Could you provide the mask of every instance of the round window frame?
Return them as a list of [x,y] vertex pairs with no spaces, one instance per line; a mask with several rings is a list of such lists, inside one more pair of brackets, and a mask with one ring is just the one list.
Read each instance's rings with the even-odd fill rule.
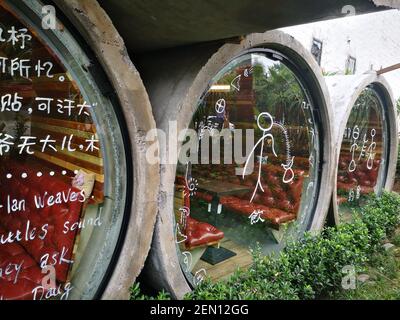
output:
[[[320,195],[321,187],[322,173],[324,157],[324,147],[323,143],[324,139],[323,123],[318,106],[323,104],[324,97],[318,95],[321,91],[318,87],[318,82],[312,75],[311,69],[301,57],[295,58],[297,54],[293,52],[291,55],[280,52],[285,51],[285,47],[281,45],[276,45],[272,44],[243,50],[241,53],[234,56],[220,68],[220,69],[212,78],[208,83],[207,86],[199,98],[195,112],[196,112],[207,94],[215,78],[220,73],[235,60],[246,55],[257,54],[263,54],[269,59],[274,61],[278,60],[286,66],[293,74],[306,97],[310,103],[311,113],[313,117],[314,128],[317,129],[315,134],[318,138],[318,165],[315,171],[317,177],[317,181],[312,199],[313,204],[308,210],[308,214],[306,214],[307,222],[301,225],[303,226],[298,233],[299,238],[307,231],[311,229],[316,212],[316,209]],[[180,268],[191,289],[195,289],[194,277],[190,271],[185,271],[182,265],[180,254],[182,253],[178,244],[175,245]],[[177,224],[176,219],[173,214],[173,227]],[[177,167],[175,170],[175,177],[177,172]],[[289,54],[291,49],[287,48]],[[189,126],[192,120],[189,121]],[[175,229],[171,231],[176,232]],[[273,58],[269,57],[270,54]]]
[[[380,165],[378,176],[377,183],[374,187],[374,192],[377,196],[381,196],[385,189],[386,184],[387,184],[389,168],[390,149],[391,133],[390,122],[385,120],[389,119],[388,99],[384,89],[381,84],[374,82],[367,85],[360,93],[355,102],[356,103],[357,101],[366,90],[371,90],[374,96],[377,100],[379,104],[379,108],[378,110],[381,114],[382,127],[383,147],[383,155],[381,159],[383,160]],[[341,218],[340,206],[337,202],[337,207],[339,222],[340,223]],[[348,124],[352,111],[351,109],[345,126],[347,129]],[[342,140],[341,145],[339,151],[338,157],[340,157],[341,151],[343,146],[344,140]],[[337,186],[338,180],[338,171],[335,177],[335,182]],[[336,199],[338,199],[338,188],[336,188]],[[353,104],[352,109],[353,109],[354,105]]]
[[[28,27],[36,31],[38,38],[50,48],[65,69],[71,73],[73,80],[77,83],[81,93],[83,96],[88,95],[88,91],[96,92],[112,108],[111,111],[115,119],[115,124],[119,129],[119,134],[121,142],[125,171],[120,173],[124,175],[125,183],[125,187],[123,191],[125,194],[124,204],[121,208],[121,223],[109,261],[108,265],[104,270],[103,274],[99,282],[89,298],[84,299],[99,300],[107,288],[115,268],[124,243],[130,219],[130,214],[133,203],[133,171],[131,145],[127,125],[116,94],[103,69],[96,56],[88,46],[83,38],[74,26],[64,14],[53,4],[52,4],[57,10],[57,23],[62,23],[63,29],[49,29],[45,30],[39,27],[42,23],[41,10],[43,6],[49,4],[40,0],[33,2],[28,0],[24,0],[14,3],[9,0],[3,0],[7,7],[10,8],[20,21]],[[70,62],[66,61],[73,61],[78,68],[71,68]],[[77,80],[84,79],[85,85]],[[100,140],[102,150],[106,149]],[[90,64],[90,68],[85,67]]]

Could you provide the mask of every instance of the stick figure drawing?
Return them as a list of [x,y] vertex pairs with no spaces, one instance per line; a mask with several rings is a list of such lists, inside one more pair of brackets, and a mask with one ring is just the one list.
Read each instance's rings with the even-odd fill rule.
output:
[[[272,151],[276,158],[277,156],[275,149],[275,141],[273,136],[270,132],[274,124],[273,117],[267,112],[263,112],[258,116],[257,121],[257,126],[263,133],[262,137],[259,139],[252,149],[247,160],[246,161],[243,172],[242,176],[243,180],[247,172],[247,168],[250,162],[250,160],[254,158],[254,155],[258,146],[260,145],[260,155],[259,153],[260,164],[258,170],[258,179],[250,202],[252,202],[259,188],[264,192],[264,189],[261,182],[261,164],[265,158],[267,162],[268,156],[265,157],[263,156],[264,152],[265,142],[267,139],[271,139],[272,145]],[[263,119],[267,120],[270,124],[266,127],[263,126],[261,122],[262,118]]]

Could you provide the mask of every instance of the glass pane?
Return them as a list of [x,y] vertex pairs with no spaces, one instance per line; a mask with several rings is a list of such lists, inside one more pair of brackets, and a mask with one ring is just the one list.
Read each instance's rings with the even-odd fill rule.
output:
[[240,267],[248,267],[252,261],[249,250],[259,246],[264,254],[280,249],[287,238],[305,230],[311,218],[319,181],[318,171],[320,158],[318,129],[314,117],[313,106],[304,83],[297,77],[288,60],[274,51],[265,50],[246,54],[235,59],[226,66],[214,77],[199,103],[190,125],[192,134],[184,144],[176,174],[175,195],[176,240],[182,267],[188,278],[195,285],[207,275],[215,280],[224,278]]
[[337,197],[340,219],[347,222],[351,217],[351,208],[354,206],[358,207],[368,194],[373,193],[379,193],[383,187],[386,166],[385,162],[387,149],[387,129],[384,119],[384,107],[377,91],[371,86],[363,91],[358,99],[352,109],[346,126],[340,151],[339,163],[337,181]]
[[[41,30],[31,28],[1,2],[0,11],[0,206],[0,299],[88,299],[94,297],[104,277],[117,243],[124,212],[126,181],[121,179],[121,172],[127,172],[122,137],[113,107],[100,93],[87,73],[83,72],[80,65],[61,43],[51,42],[41,36]],[[70,47],[76,45],[70,40]],[[57,55],[58,49],[64,53]]]

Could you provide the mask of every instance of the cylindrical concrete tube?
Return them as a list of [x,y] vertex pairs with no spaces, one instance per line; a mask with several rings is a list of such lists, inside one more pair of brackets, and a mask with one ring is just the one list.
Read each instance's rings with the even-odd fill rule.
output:
[[379,194],[385,189],[390,191],[393,186],[396,168],[398,144],[397,134],[398,130],[396,108],[390,87],[384,77],[371,72],[367,74],[340,76],[329,76],[325,78],[330,92],[332,107],[334,111],[334,131],[336,163],[332,204],[335,223],[351,220],[350,210],[352,206],[362,205],[363,196],[369,193]]
[[[295,223],[302,231],[295,236],[300,237],[305,230],[319,231],[324,223],[331,199],[334,164],[329,99],[321,71],[311,54],[292,37],[278,31],[246,36],[240,43],[207,44],[164,51],[140,56],[135,62],[142,75],[149,94],[159,132],[161,155],[161,190],[159,212],[151,251],[144,271],[150,284],[158,289],[164,288],[176,298],[181,298],[208,275],[213,279],[221,279],[229,275],[237,267],[245,267],[252,263],[247,250],[259,238],[252,238],[252,234],[260,233],[260,239],[269,233],[279,245],[271,245],[272,251],[283,247],[282,235]],[[194,114],[198,115],[202,104],[207,108],[211,101],[212,115],[206,118],[200,131],[209,133],[216,128],[254,128],[262,137],[253,151],[257,151],[258,184],[256,173],[249,176],[252,182],[246,183],[247,175],[238,176],[234,169],[210,165],[206,168],[189,162],[177,166],[170,155],[176,153],[180,155],[182,144],[173,140],[179,132],[200,123],[192,120]],[[270,72],[280,76],[284,73],[296,84],[297,92],[305,92],[308,102],[297,99],[291,108],[285,103],[269,105],[268,94],[254,93],[255,83],[268,86],[275,81],[282,84]],[[285,203],[297,197],[303,201],[300,207],[300,200],[284,214]],[[297,149],[311,147],[313,154],[305,152],[306,156],[293,157]],[[276,90],[277,96],[293,93],[290,88],[280,89]],[[291,114],[284,116],[286,110],[294,110],[293,114],[304,122],[296,122]],[[277,152],[264,153],[263,147],[274,148],[274,140]],[[292,139],[305,133],[307,137],[304,142]],[[269,252],[266,239],[262,251]],[[208,212],[203,220],[196,214]],[[228,220],[232,222],[233,228],[227,227]],[[235,95],[234,101],[229,99],[229,94]],[[311,181],[311,170],[316,181]],[[207,233],[208,242],[202,238]],[[182,167],[186,174],[180,175]],[[234,243],[242,242],[237,248]],[[280,148],[282,142],[287,148]]]
[[[0,283],[0,299],[129,299],[129,289],[142,269],[149,250],[156,218],[159,181],[159,166],[146,161],[146,151],[149,147],[145,138],[147,132],[155,128],[149,99],[138,72],[130,60],[123,41],[115,29],[111,21],[96,1],[56,1],[57,7],[37,1],[0,1],[2,28],[17,32],[25,42],[1,43],[4,59],[24,60],[26,73],[2,77],[0,84],[2,96],[15,95],[19,100],[20,107],[0,114],[1,134],[15,135],[17,142],[25,133],[30,135],[35,149],[25,153],[11,152],[6,155],[1,152],[0,186],[1,190],[0,223],[0,237],[15,230],[15,226],[24,225],[34,230],[30,239],[0,245],[0,264],[18,260],[23,270],[21,277]],[[24,203],[24,207],[10,219],[3,205],[5,193]],[[32,237],[39,228],[44,232],[37,238]],[[58,287],[46,289],[49,281]],[[41,148],[39,141],[46,142]],[[157,143],[152,150],[157,152]],[[45,105],[37,101],[48,101]],[[16,125],[20,130],[15,133]]]
[[[138,72],[129,57],[123,40],[118,33],[109,17],[95,0],[75,1],[56,0],[56,3],[74,24],[95,53],[113,86],[122,109],[129,135],[129,145],[133,170],[133,181],[131,211],[125,229],[121,250],[116,258],[115,265],[110,279],[102,295],[102,299],[129,299],[129,289],[143,268],[150,247],[157,214],[159,182],[159,169],[158,164],[149,162],[146,157],[146,152],[150,145],[146,140],[146,134],[155,128],[155,124],[148,95]],[[158,149],[158,144],[151,144],[152,149],[157,155]]]

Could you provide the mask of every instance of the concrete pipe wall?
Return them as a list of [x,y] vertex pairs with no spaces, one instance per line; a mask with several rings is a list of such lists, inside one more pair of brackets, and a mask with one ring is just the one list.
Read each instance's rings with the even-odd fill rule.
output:
[[[145,138],[147,132],[155,128],[155,124],[148,96],[139,74],[129,57],[123,40],[119,35],[112,22],[105,12],[95,0],[76,1],[66,0],[55,0],[56,4],[75,26],[96,55],[114,88],[126,122],[129,135],[130,149],[132,154],[133,182],[131,211],[126,226],[126,233],[123,237],[122,248],[115,262],[115,268],[102,296],[103,299],[129,299],[129,289],[143,268],[151,243],[156,217],[158,202],[159,178],[159,169],[157,164],[150,164],[146,158],[146,150],[150,147]],[[153,151],[156,146],[152,143]]]
[[[397,112],[390,86],[383,76],[377,76],[375,71],[367,74],[342,76],[329,76],[325,78],[330,92],[332,106],[334,113],[334,121],[333,130],[334,130],[336,165],[333,184],[334,184],[332,203],[334,219],[336,224],[346,219],[343,215],[345,211],[340,209],[339,202],[345,203],[352,202],[361,196],[359,195],[373,190],[377,194],[381,193],[383,189],[390,191],[393,187],[395,176],[397,159],[398,141],[397,137],[398,133],[397,116]],[[367,127],[365,132],[361,132],[362,128],[362,124],[355,122],[349,122],[352,112],[356,112],[355,105],[359,104],[359,97],[368,88],[373,88],[379,96],[383,107],[381,118],[381,124],[386,126],[386,132],[385,137],[379,137],[379,133],[379,129]],[[360,168],[363,164],[358,164],[357,159],[363,148],[363,141],[365,133],[365,158],[369,155],[368,147],[374,142],[378,145],[383,143],[385,149],[386,155],[382,160],[378,168],[374,166],[366,169],[367,174],[377,170],[372,180],[366,177],[366,186],[357,175],[363,176],[364,172]],[[350,172],[352,179],[356,179],[357,183],[360,187],[357,192],[357,186],[348,190],[349,194],[338,197],[338,183],[346,188],[347,179],[338,177],[340,170]],[[346,157],[345,146],[343,143],[345,139],[349,139],[357,144],[358,141],[359,146],[354,148],[354,156],[352,157],[353,152],[351,150]],[[353,158],[356,159],[357,166],[348,167]],[[375,139],[373,140],[371,136],[371,130],[378,131]],[[354,134],[354,126],[360,127],[360,135],[357,128]],[[385,138],[387,142],[383,142],[381,138]],[[338,179],[345,182],[338,182]],[[338,169],[342,165],[343,169]],[[345,138],[347,136],[351,138]]]
[[[0,286],[0,299],[100,299],[129,299],[129,289],[142,269],[149,250],[156,219],[159,182],[159,166],[147,162],[146,151],[149,146],[145,139],[146,133],[155,127],[148,95],[138,72],[130,60],[123,41],[105,12],[95,0],[73,1],[55,0],[57,7],[46,6],[40,1],[2,1],[0,9],[3,24],[8,28],[23,27],[28,34],[25,45],[13,44],[4,54],[11,58],[22,56],[38,70],[41,62],[54,67],[45,75],[32,74],[10,83],[6,77],[2,79],[2,92],[15,92],[23,95],[23,107],[32,106],[26,111],[33,114],[26,118],[30,132],[39,141],[44,130],[52,139],[52,153],[38,149],[31,153],[31,158],[10,155],[10,161],[2,156],[1,187],[5,193],[4,170],[10,170],[7,190],[14,197],[21,197],[19,189],[11,186],[24,183],[26,190],[49,195],[59,191],[56,201],[36,208],[30,194],[25,191],[26,203],[30,206],[25,215],[15,214],[16,218],[29,225],[32,213],[36,225],[40,222],[51,230],[51,236],[43,235],[40,241],[28,246],[22,243],[27,251],[31,250],[34,260],[20,282]],[[53,297],[40,283],[39,275],[49,256],[54,259],[60,255],[62,245],[62,255],[54,266],[59,294]],[[34,104],[35,97],[50,97],[59,103],[46,113]],[[61,111],[62,98],[69,99],[73,109],[69,114]],[[7,115],[1,113],[2,130],[13,130]],[[78,207],[77,197],[61,200],[61,194],[70,194],[79,190],[82,198]],[[62,148],[60,134],[70,134],[69,149]],[[4,209],[1,209],[1,234],[7,228],[12,228],[5,219]],[[82,141],[91,137],[95,140],[91,152]],[[8,256],[3,254],[7,246],[0,245],[1,259],[7,261]],[[45,281],[49,280],[47,271],[43,275]],[[84,108],[78,114],[79,102]],[[26,114],[22,108],[14,112]],[[157,145],[153,145],[153,149],[157,154]]]
[[[323,5],[316,6],[314,0],[287,0],[281,3],[271,0],[260,1],[252,0],[213,1],[201,2],[194,0],[169,0],[165,1],[149,0],[145,1],[139,0],[99,0],[99,2],[112,19],[121,35],[125,39],[128,49],[133,53],[151,51],[204,42],[230,38],[257,32],[262,32],[295,25],[343,17],[349,14],[362,14],[389,9],[383,6],[397,0],[375,0],[376,4],[368,0],[352,0],[350,4],[347,0],[325,0]],[[377,7],[379,1],[382,7]]]
[[[140,71],[149,94],[158,128],[168,133],[170,121],[177,121],[177,132],[188,127],[197,108],[202,95],[206,92],[212,79],[225,66],[236,57],[254,48],[268,48],[288,57],[299,69],[301,74],[307,81],[319,120],[321,150],[320,159],[320,177],[313,214],[305,229],[318,232],[323,227],[331,199],[334,164],[331,124],[332,118],[328,94],[321,71],[314,59],[294,38],[278,31],[261,34],[252,34],[246,37],[239,43],[227,43],[222,46],[214,43],[163,51],[152,54],[146,54],[138,58],[135,62]],[[150,284],[157,289],[163,288],[172,293],[175,298],[182,298],[184,294],[190,291],[191,287],[181,268],[177,251],[175,228],[174,205],[174,183],[177,168],[176,164],[162,164],[160,168],[161,175],[160,194],[160,200],[157,220],[152,247],[144,272]],[[161,159],[165,159],[175,146],[160,144],[161,150]],[[181,147],[178,143],[178,154]]]

